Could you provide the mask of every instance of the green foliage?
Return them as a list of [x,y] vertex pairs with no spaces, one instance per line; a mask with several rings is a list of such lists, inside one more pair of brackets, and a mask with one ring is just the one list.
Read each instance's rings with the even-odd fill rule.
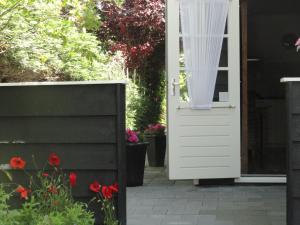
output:
[[[22,207],[18,209],[10,209],[8,206],[8,202],[12,195],[7,193],[5,189],[10,189],[12,185],[8,185],[4,188],[4,185],[0,185],[0,225],[73,225],[94,225],[94,218],[93,214],[87,210],[87,205],[83,203],[74,201],[71,194],[70,190],[67,185],[63,183],[62,173],[56,174],[57,170],[51,177],[46,178],[39,174],[38,176],[40,180],[40,186],[32,192],[27,200],[23,202]],[[59,190],[57,193],[53,193],[49,192],[49,188],[50,182],[54,182]],[[58,205],[52,204],[56,202],[60,203]]]
[[4,187],[1,183],[0,188],[0,225],[13,225],[11,215],[9,212],[9,208],[7,202],[10,199],[11,195],[5,192]]
[[127,127],[134,128],[137,108],[139,107],[140,97],[138,90],[137,85],[129,79],[124,71],[124,61],[118,54],[114,57],[104,54],[96,37],[91,31],[98,29],[100,22],[95,9],[95,4],[93,0],[0,0],[0,32],[0,81],[21,81],[54,80],[127,80],[126,117]]
[[127,86],[126,93],[127,91],[126,100],[126,127],[132,129],[136,129],[136,120],[139,116],[138,115],[138,109],[140,108],[140,104],[142,100],[142,96],[140,94],[138,90],[138,86],[130,79],[127,79]]
[[126,87],[126,127],[132,129],[136,129],[136,120],[139,116],[138,115],[138,110],[140,106],[142,100],[142,96],[140,95],[138,86],[134,75],[131,80],[128,76],[126,72],[125,73],[124,63],[124,59],[121,54],[121,52],[117,52],[111,60],[109,64],[107,69],[108,71],[108,79],[111,80],[123,80],[127,82]]
[[140,105],[137,109],[137,116],[135,126],[138,129],[143,131],[150,124],[155,124],[161,122],[166,122],[162,118],[163,109],[162,104],[165,100],[166,82],[164,68],[164,60],[161,59],[164,58],[165,47],[164,43],[157,46],[152,54],[148,58],[146,63],[137,70],[138,74],[142,75],[140,79],[139,92],[141,96],[141,100]]
[[84,204],[77,202],[69,206],[64,208],[64,211],[52,211],[47,214],[40,213],[38,205],[35,202],[25,203],[22,209],[18,210],[19,214],[14,218],[19,221],[18,225],[24,224],[29,225],[74,225],[72,224],[81,225],[93,225],[94,221],[92,213],[88,212]]
[[41,212],[39,208],[39,204],[38,201],[31,199],[31,201],[24,203],[22,208],[20,209],[1,211],[0,220],[1,218],[0,224],[3,225],[25,225],[23,224],[30,225],[74,225],[72,224],[81,225],[94,225],[93,213],[87,211],[86,206],[82,203],[76,202],[69,206],[65,207],[63,211],[52,211],[46,214]]
[[[97,30],[99,25],[100,25],[100,19],[97,13],[94,0],[63,0],[61,1],[62,9],[63,12],[65,17],[69,19],[67,20],[74,21],[76,25],[80,28],[84,28],[88,30],[93,31]],[[54,2],[58,0],[52,0]]]
[[22,1],[12,10],[8,13],[5,13],[11,7],[13,0],[2,0],[2,4],[7,6],[0,10],[0,14],[4,14],[1,19],[0,24],[1,29],[0,36],[0,44],[5,49],[0,56],[0,65],[16,66],[49,76],[55,76],[62,80],[93,80],[106,78],[106,66],[110,59],[108,56],[102,53],[95,35],[85,31],[95,29],[100,23],[95,10],[95,3],[90,0],[83,1],[77,0],[47,0],[49,1],[42,0]]

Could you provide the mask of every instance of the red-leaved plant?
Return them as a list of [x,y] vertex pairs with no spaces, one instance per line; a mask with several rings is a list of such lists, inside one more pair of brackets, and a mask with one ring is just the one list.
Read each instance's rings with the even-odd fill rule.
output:
[[135,69],[140,67],[145,61],[148,56],[152,54],[157,45],[165,41],[165,21],[164,17],[165,9],[165,0],[126,0],[120,7],[113,1],[100,1],[98,6],[102,20],[101,28],[99,30],[99,37],[102,41],[107,43],[112,52],[121,51],[125,57],[126,65],[129,69]]
[[97,35],[107,50],[112,53],[120,51],[124,57],[126,66],[129,72],[130,77],[139,79],[134,79],[139,87],[139,93],[141,100],[137,108],[134,127],[142,131],[151,123],[156,123],[160,120],[163,109],[162,106],[165,90],[165,77],[164,73],[165,63],[165,0],[125,0],[123,4],[119,6],[114,0],[99,0],[98,8],[102,22]]

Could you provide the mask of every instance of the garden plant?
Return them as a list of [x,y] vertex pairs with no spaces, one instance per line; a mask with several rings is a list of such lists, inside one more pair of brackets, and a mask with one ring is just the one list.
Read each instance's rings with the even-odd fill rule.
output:
[[[24,172],[28,177],[28,182],[22,185],[14,182],[13,177],[11,182],[4,184],[3,182],[0,187],[0,225],[55,225],[94,225],[94,214],[88,208],[87,204],[75,201],[72,195],[72,190],[76,185],[80,185],[76,173],[71,172],[67,175],[60,166],[61,162],[60,157],[55,153],[51,153],[44,168],[33,173],[26,170],[27,162],[19,156],[15,156],[11,158],[9,164],[10,170],[19,170]],[[114,184],[109,186],[101,185],[95,180],[89,187],[90,191],[98,194],[99,199],[94,198],[90,201],[96,200],[100,203],[99,210],[103,210],[104,225],[117,225],[119,224],[115,214],[115,208],[113,199],[114,193],[118,193],[118,185]],[[14,199],[17,193],[21,201],[21,206],[16,209],[10,208],[8,202]],[[35,159],[33,157],[33,164],[36,165]]]
[[151,166],[156,167],[160,167],[164,166],[166,149],[166,138],[165,131],[166,127],[164,125],[157,123],[159,124],[151,124],[145,129],[144,134],[145,140],[149,142],[149,145],[147,149],[147,155],[150,167]]
[[101,22],[96,7],[95,1],[91,0],[18,0],[2,0],[0,3],[0,82],[42,81],[99,80],[127,80],[126,117],[126,122],[128,127],[134,127],[135,121],[137,117],[137,109],[141,101],[137,86],[127,75],[125,68],[125,61],[119,52],[113,55],[105,53],[101,45],[103,45],[98,39],[96,33]]
[[148,142],[144,142],[139,136],[140,134],[130,129],[126,129],[126,138],[125,136],[126,144],[126,153],[127,175],[127,186],[139,186],[143,185],[144,172],[145,164],[146,153],[146,149],[148,145]]
[[100,13],[102,23],[98,32],[99,39],[107,51],[111,53],[121,51],[124,58],[126,67],[139,87],[139,93],[141,97],[141,102],[137,110],[135,128],[143,130],[151,123],[156,123],[160,121],[162,112],[162,104],[164,99],[165,89],[164,63],[165,59],[165,21],[164,17],[165,9],[165,4],[164,0],[126,0],[120,5],[113,1],[100,1],[98,8]]

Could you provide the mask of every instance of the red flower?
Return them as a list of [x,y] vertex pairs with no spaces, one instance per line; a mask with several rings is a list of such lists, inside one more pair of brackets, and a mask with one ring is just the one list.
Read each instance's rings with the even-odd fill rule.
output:
[[89,189],[92,191],[97,193],[100,192],[101,185],[96,181],[94,181],[91,185],[90,183]]
[[119,191],[119,187],[117,183],[114,184],[109,186],[109,188],[112,192],[117,193]]
[[102,194],[105,199],[111,199],[113,195],[113,191],[110,187],[106,186],[103,186],[102,189]]
[[58,191],[56,187],[55,186],[51,186],[47,189],[49,190],[47,191],[53,194],[58,194]]
[[48,177],[50,175],[47,173],[42,173],[43,178],[44,177]]
[[72,172],[69,174],[69,178],[70,186],[73,187],[76,185],[77,176],[76,173]]
[[28,199],[28,193],[31,191],[27,189],[20,185],[16,190],[17,193],[20,193],[20,198],[23,199]]
[[136,132],[133,131],[129,129],[126,129],[126,140],[129,142],[133,143],[137,143],[139,140]]
[[24,168],[26,164],[26,162],[20,157],[12,157],[10,160],[10,167],[13,169],[24,169]]
[[48,161],[51,166],[59,166],[60,162],[60,159],[57,154],[53,153],[49,156]]

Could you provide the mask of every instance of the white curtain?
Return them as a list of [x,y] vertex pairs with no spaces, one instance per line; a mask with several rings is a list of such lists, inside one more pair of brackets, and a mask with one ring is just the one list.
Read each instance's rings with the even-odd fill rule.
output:
[[180,6],[181,24],[183,43],[185,65],[185,69],[187,76],[187,81],[188,91],[191,107],[194,109],[210,109],[212,105],[215,86],[221,52],[229,6],[229,0],[180,0]]

